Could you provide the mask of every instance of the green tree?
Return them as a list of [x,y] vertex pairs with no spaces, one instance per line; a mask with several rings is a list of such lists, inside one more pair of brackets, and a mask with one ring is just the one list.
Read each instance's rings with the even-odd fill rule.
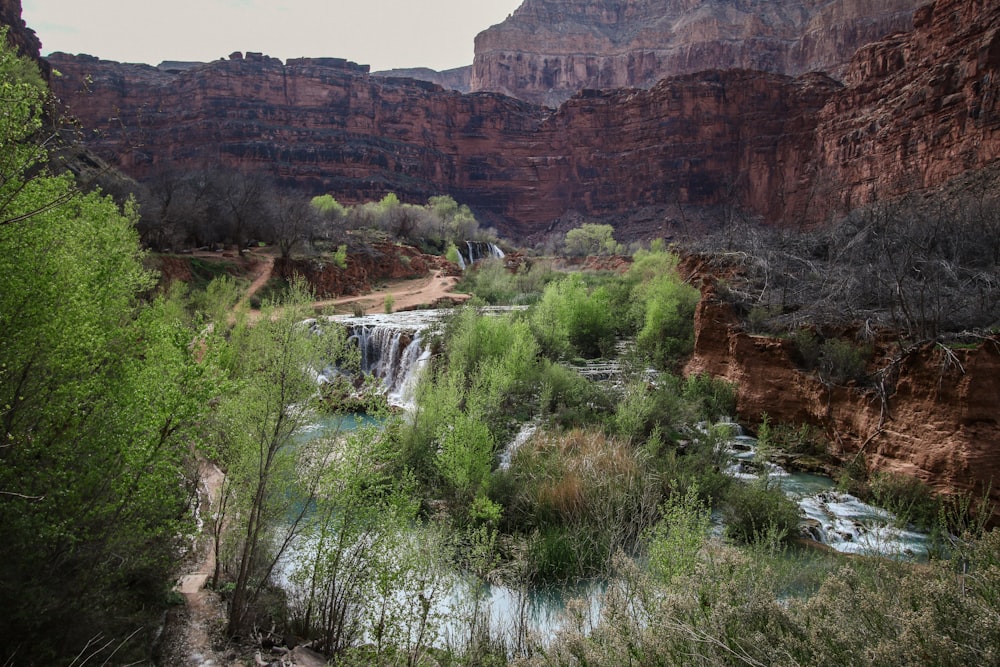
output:
[[46,96],[37,74],[24,79],[31,65],[15,57],[0,35],[0,332],[0,523],[4,528],[0,574],[0,661],[22,664],[66,664],[75,657],[92,661],[139,656],[150,644],[184,535],[189,529],[189,505],[196,484],[187,464],[198,438],[195,429],[213,386],[209,365],[196,363],[190,346],[192,335],[177,315],[181,311],[164,297],[149,303],[141,298],[154,285],[154,276],[143,269],[133,209],[120,210],[110,198],[78,192],[70,175],[53,176],[39,135]]
[[573,256],[606,255],[617,254],[621,252],[621,246],[615,240],[613,235],[614,229],[611,225],[603,224],[585,223],[578,227],[567,232],[564,244],[564,249],[567,254]]
[[295,434],[313,418],[309,410],[319,398],[313,370],[349,360],[350,352],[339,326],[317,334],[304,321],[311,297],[300,282],[293,282],[286,303],[265,303],[260,317],[254,324],[243,318],[236,325],[219,354],[233,387],[219,406],[220,454],[226,468],[233,512],[230,522],[231,531],[229,557],[234,581],[228,630],[230,635],[239,634],[252,620],[253,606],[271,579],[278,561],[301,530],[309,507],[317,492],[320,470],[311,475],[300,475],[302,449],[296,446]]

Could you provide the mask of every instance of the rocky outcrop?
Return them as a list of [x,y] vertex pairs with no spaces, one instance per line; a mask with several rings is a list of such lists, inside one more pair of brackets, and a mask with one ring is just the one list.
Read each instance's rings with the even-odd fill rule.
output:
[[621,238],[632,238],[629,220],[643,218],[643,234],[663,235],[668,225],[651,222],[649,213],[670,207],[684,220],[725,216],[738,209],[773,223],[814,224],[868,202],[937,186],[997,162],[1000,148],[1000,6],[985,0],[941,0],[915,14],[915,30],[864,47],[845,71],[843,85],[819,73],[792,77],[745,70],[715,70],[665,79],[648,90],[582,91],[554,111],[494,93],[460,94],[426,82],[371,76],[366,68],[336,59],[275,60],[258,54],[240,55],[180,72],[60,55],[51,58],[62,73],[53,87],[85,127],[95,130],[87,144],[131,175],[145,179],[163,170],[221,166],[265,172],[312,195],[328,191],[344,202],[377,199],[390,190],[413,202],[448,192],[506,234],[520,239],[574,212],[618,224]]
[[990,0],[940,0],[917,11],[912,32],[888,38],[859,49],[845,75],[846,86],[820,111],[812,178],[814,190],[824,210],[845,211],[879,199],[890,199],[901,194],[933,188],[957,176],[983,168],[1000,158],[1000,5]]
[[50,71],[50,65],[40,57],[41,43],[34,31],[28,28],[22,17],[22,8],[20,0],[0,0],[0,26],[7,26],[7,41],[16,48],[19,55],[30,58],[38,63],[44,77],[49,79]]
[[955,349],[950,356],[943,348],[927,345],[902,352],[890,351],[871,367],[892,365],[893,372],[887,374],[884,395],[874,387],[832,386],[797,367],[793,341],[750,335],[741,329],[730,307],[719,300],[710,283],[697,309],[695,353],[685,369],[687,373],[707,373],[737,383],[738,395],[737,410],[744,421],[757,424],[765,412],[773,423],[818,425],[827,431],[834,455],[847,462],[861,456],[871,471],[887,471],[918,478],[941,493],[969,493],[980,500],[987,491],[993,503],[1000,507],[1000,417],[996,409],[996,398],[1000,393],[1000,337],[990,338],[974,349]]
[[386,78],[405,78],[434,83],[446,89],[466,93],[471,92],[471,78],[472,70],[471,66],[463,67],[440,71],[427,68],[402,68],[373,72],[374,76]]
[[477,35],[471,85],[473,90],[499,92],[536,103],[557,106],[581,89],[649,87],[666,77],[713,69],[749,69],[791,75],[823,70],[838,79],[854,52],[863,45],[898,31],[910,30],[913,12],[927,0],[778,0],[774,2],[670,0],[527,0],[505,21]]

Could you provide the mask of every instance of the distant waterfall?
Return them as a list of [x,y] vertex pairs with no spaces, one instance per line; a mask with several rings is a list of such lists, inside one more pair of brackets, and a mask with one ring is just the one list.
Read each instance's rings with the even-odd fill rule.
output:
[[459,246],[455,246],[459,254],[459,266],[463,271],[468,267],[481,260],[488,258],[504,259],[505,254],[495,243],[483,241],[466,241],[464,249]]

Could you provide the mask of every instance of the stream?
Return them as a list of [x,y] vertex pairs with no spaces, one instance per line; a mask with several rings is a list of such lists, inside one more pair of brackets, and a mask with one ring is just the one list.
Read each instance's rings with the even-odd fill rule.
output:
[[[725,447],[732,459],[727,474],[748,483],[763,474],[799,504],[802,533],[841,553],[920,559],[926,557],[929,541],[928,535],[896,526],[895,516],[838,490],[833,480],[819,475],[787,471],[773,464],[757,461],[757,440],[745,434],[737,424],[729,423],[730,437]],[[470,579],[455,571],[448,575],[444,593],[434,597],[434,615],[447,620],[442,629],[441,642],[457,642],[469,629],[463,626],[462,615],[477,599],[493,635],[515,645],[525,636],[552,638],[566,622],[565,606],[570,599],[582,599],[592,628],[599,616],[605,582],[593,582],[572,586],[554,586],[520,591],[500,585],[473,586]],[[429,334],[441,321],[448,310],[425,310],[359,317],[331,317],[349,328],[349,336],[358,343],[362,358],[362,370],[381,379],[390,404],[410,410],[414,407],[414,388],[430,359]],[[361,415],[346,418],[321,418],[300,433],[301,442],[330,433],[348,431],[371,420]],[[508,468],[517,449],[532,437],[540,424],[532,422],[525,425],[499,454],[497,464],[500,469]],[[613,361],[585,371],[606,381],[619,370]],[[288,555],[294,563],[296,553],[308,548],[300,545]],[[286,574],[294,565],[285,563]]]

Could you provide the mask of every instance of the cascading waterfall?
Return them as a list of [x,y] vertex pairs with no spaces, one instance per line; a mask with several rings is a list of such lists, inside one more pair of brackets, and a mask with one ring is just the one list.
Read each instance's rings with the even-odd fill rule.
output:
[[837,491],[833,480],[823,476],[803,473],[791,473],[770,462],[758,462],[756,455],[756,438],[744,435],[739,425],[725,423],[731,433],[727,448],[733,461],[726,473],[745,482],[757,478],[761,471],[799,505],[803,533],[839,552],[859,554],[877,554],[898,557],[923,557],[927,555],[930,539],[926,534],[896,526],[896,516],[887,511],[865,503],[853,495]]
[[503,259],[506,255],[495,243],[484,241],[465,241],[465,250],[458,248],[459,260],[458,264],[463,271],[470,266],[477,262],[487,258],[492,258]]
[[424,332],[441,318],[442,311],[428,310],[359,317],[339,317],[331,318],[349,328],[349,339],[357,343],[361,356],[361,371],[381,379],[388,402],[392,405],[409,409],[413,406],[414,392],[422,372],[430,360],[430,349],[424,338]]

